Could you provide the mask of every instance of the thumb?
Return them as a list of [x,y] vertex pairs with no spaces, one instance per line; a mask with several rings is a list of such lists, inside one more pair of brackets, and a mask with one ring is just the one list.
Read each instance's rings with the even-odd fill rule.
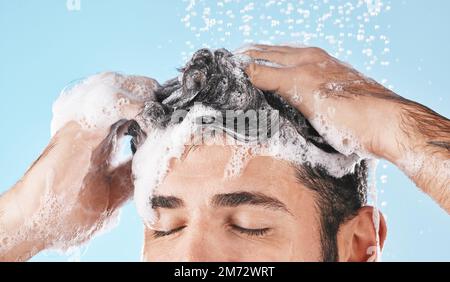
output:
[[259,64],[255,63],[250,63],[245,70],[251,82],[255,87],[265,91],[275,92],[278,93],[287,91],[286,86],[288,81],[290,77],[289,72],[290,74],[289,68],[277,67],[273,67]]
[[104,170],[106,171],[114,168],[112,162],[116,153],[119,148],[120,144],[120,139],[127,134],[130,127],[137,125],[137,121],[131,120],[122,119],[111,125],[109,134],[105,137],[101,143],[96,147],[92,154],[91,160],[92,166],[97,166],[100,170]]
[[311,82],[313,79],[309,74],[307,66],[295,67],[275,67],[252,63],[245,70],[251,82],[255,87],[264,91],[272,92],[282,97],[290,104],[307,117],[312,116],[312,106],[314,102],[311,86]]

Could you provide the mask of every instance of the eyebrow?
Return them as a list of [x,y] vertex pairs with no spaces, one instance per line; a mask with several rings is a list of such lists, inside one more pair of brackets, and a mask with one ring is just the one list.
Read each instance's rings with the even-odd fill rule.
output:
[[[292,214],[286,206],[286,205],[279,200],[273,197],[257,192],[249,192],[243,191],[241,192],[237,192],[221,194],[217,194],[213,196],[211,202],[214,207],[236,207],[246,205],[260,206],[264,208],[275,210],[279,210],[283,211],[292,215]],[[151,199],[151,205],[153,209],[160,208],[175,209],[183,207],[184,203],[182,199],[172,196],[154,195]]]
[[213,206],[220,207],[235,207],[243,205],[249,205],[260,206],[268,209],[279,210],[292,214],[291,213],[286,206],[286,205],[279,200],[273,197],[257,192],[235,192],[231,193],[223,194],[218,194],[212,197],[212,202]]
[[172,196],[166,196],[156,195],[151,198],[151,203],[152,209],[161,208],[174,209],[179,208],[184,206],[184,205],[183,201],[179,198]]

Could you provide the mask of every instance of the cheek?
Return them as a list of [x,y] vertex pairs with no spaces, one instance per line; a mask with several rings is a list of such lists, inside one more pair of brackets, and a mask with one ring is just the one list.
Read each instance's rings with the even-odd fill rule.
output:
[[290,251],[290,260],[295,261],[320,261],[322,256],[321,252],[322,250],[321,246],[320,231],[317,229],[315,224],[305,224],[292,229],[292,233],[288,236],[292,237],[288,240],[290,243],[290,248],[286,247],[285,249]]
[[289,238],[287,241],[291,242],[292,251],[291,254],[291,259],[295,261],[320,261],[322,257],[321,234],[320,220],[317,217],[317,213],[312,201],[302,201],[303,205],[303,209],[295,211],[295,218],[289,227],[289,232],[285,232]]
[[149,262],[156,262],[171,261],[170,254],[174,253],[172,248],[171,250],[171,244],[166,241],[160,240],[155,240],[153,237],[152,230],[148,228],[144,227],[144,240],[142,252],[142,260]]
[[305,261],[309,262],[320,261],[322,256],[322,251],[320,239],[320,230],[317,228],[315,223],[306,219],[293,222],[285,222],[282,227],[279,228],[274,231],[273,235],[266,240],[255,240],[251,243],[243,242],[239,249],[248,251],[247,253],[251,254],[249,259],[264,261]]

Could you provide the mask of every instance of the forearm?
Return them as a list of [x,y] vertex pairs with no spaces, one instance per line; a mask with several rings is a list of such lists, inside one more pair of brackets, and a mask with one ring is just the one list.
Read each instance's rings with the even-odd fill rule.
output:
[[23,261],[27,260],[44,248],[44,244],[35,238],[38,232],[31,229],[34,227],[27,224],[25,215],[21,204],[17,199],[17,193],[21,183],[18,183],[17,185],[2,195],[0,197],[0,261]]
[[450,214],[450,120],[436,113],[430,109],[417,103],[404,99],[399,99],[394,102],[397,110],[395,116],[394,123],[395,138],[390,140],[390,145],[379,150],[379,155],[394,163],[412,179],[418,187],[432,198],[445,210]]

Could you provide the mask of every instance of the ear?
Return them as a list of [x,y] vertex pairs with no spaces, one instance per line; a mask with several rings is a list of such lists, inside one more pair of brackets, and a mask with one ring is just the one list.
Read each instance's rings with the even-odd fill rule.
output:
[[[386,237],[387,231],[386,223],[383,214],[373,207],[366,206],[358,210],[357,215],[340,226],[337,238],[339,257],[339,261],[355,262],[372,261],[376,261],[380,254],[381,249],[383,248]],[[380,249],[377,248],[377,236],[373,218],[378,215],[379,217],[378,240]]]

